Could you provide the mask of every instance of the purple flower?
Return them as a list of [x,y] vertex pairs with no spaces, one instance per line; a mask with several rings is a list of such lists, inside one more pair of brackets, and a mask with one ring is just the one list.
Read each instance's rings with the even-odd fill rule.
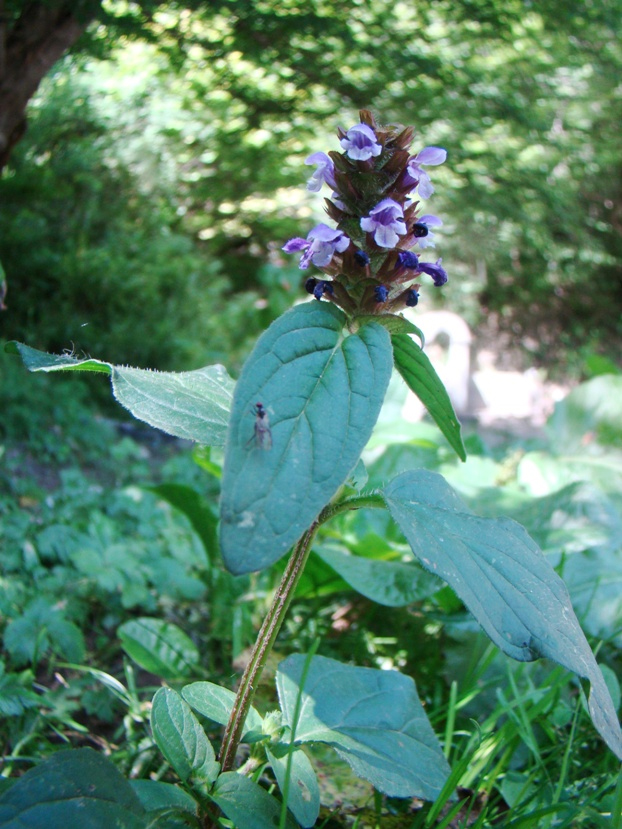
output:
[[373,232],[375,243],[381,247],[392,248],[397,244],[400,235],[404,235],[406,231],[402,207],[392,199],[388,198],[382,200],[376,207],[371,210],[368,217],[361,219],[360,226],[365,232]]
[[428,230],[427,234],[417,237],[416,241],[420,248],[422,249],[435,246],[434,238],[435,234],[430,231],[430,227],[441,227],[443,223],[439,217],[430,214],[426,214],[418,218],[416,225],[424,225]]
[[382,151],[381,145],[377,142],[375,133],[372,128],[365,124],[360,123],[356,125],[346,132],[346,136],[340,140],[341,147],[346,153],[348,157],[354,160],[366,161],[372,157],[377,157]]
[[312,292],[315,298],[319,301],[324,294],[334,296],[334,290],[333,286],[330,281],[322,280],[318,280]]
[[418,268],[419,262],[418,256],[414,252],[408,251],[403,251],[398,254],[397,260],[400,266],[406,269],[411,270],[415,270]]
[[441,265],[442,259],[439,258],[436,263],[419,263],[418,271],[432,276],[435,287],[440,287],[448,281],[448,277],[447,273]]
[[317,169],[307,183],[307,190],[314,192],[318,192],[321,188],[324,181],[332,189],[336,189],[336,184],[334,176],[334,165],[328,154],[321,152],[316,152],[305,159],[305,164],[309,165],[313,164],[317,165]]
[[331,228],[324,223],[320,223],[311,230],[306,239],[296,237],[290,240],[282,247],[283,251],[290,253],[304,251],[299,264],[300,269],[306,269],[311,261],[318,267],[324,267],[329,264],[335,252],[344,252],[350,244],[350,239],[342,231]]
[[418,193],[421,198],[429,198],[434,191],[430,178],[427,172],[422,169],[422,165],[431,166],[436,166],[444,163],[447,157],[447,151],[438,147],[431,146],[425,148],[409,161],[407,168],[407,174],[412,181],[418,183]]
[[362,267],[366,267],[369,263],[370,259],[369,255],[365,252],[361,250],[356,250],[354,253],[354,259],[357,264]]
[[377,303],[385,303],[387,300],[389,292],[386,286],[382,285],[374,287],[374,296]]

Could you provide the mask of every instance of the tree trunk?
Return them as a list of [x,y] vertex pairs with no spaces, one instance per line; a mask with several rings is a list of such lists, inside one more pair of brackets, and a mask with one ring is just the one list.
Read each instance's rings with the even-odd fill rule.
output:
[[28,102],[36,91],[42,79],[49,71],[57,60],[71,47],[84,31],[90,20],[84,18],[78,19],[72,12],[72,2],[27,2],[17,17],[7,13],[5,0],[0,0],[0,171],[6,165],[12,149],[26,131],[26,109]]

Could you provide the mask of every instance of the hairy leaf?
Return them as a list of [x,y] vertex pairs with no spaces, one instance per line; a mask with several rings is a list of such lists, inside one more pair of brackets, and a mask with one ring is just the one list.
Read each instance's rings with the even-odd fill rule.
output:
[[215,365],[188,372],[161,372],[114,365],[94,359],[78,359],[71,355],[51,355],[16,342],[5,344],[5,351],[20,355],[26,367],[31,371],[93,371],[110,375],[115,398],[137,418],[171,435],[209,445],[224,445],[234,383],[222,366]]

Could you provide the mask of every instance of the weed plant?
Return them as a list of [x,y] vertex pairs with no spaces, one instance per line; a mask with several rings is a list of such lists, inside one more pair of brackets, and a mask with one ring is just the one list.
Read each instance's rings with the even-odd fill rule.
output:
[[[315,299],[286,313],[260,338],[232,394],[233,384],[220,366],[177,375],[155,374],[68,355],[55,357],[10,343],[32,371],[89,370],[110,375],[116,398],[140,419],[210,447],[179,457],[114,434],[106,423],[97,434],[55,431],[37,463],[53,462],[58,478],[18,475],[24,450],[11,435],[29,435],[27,393],[22,420],[3,435],[1,504],[3,653],[0,693],[4,751],[0,822],[5,827],[76,825],[87,816],[95,827],[399,827],[621,827],[622,801],[619,670],[622,631],[620,377],[602,376],[577,389],[555,412],[546,442],[507,445],[492,452],[477,434],[463,440],[455,415],[431,366],[410,335],[419,332],[397,312],[415,303],[424,276],[440,287],[448,277],[442,265],[400,255],[436,223],[407,205],[404,195],[426,185],[422,165],[441,162],[437,147],[409,155],[410,131],[381,127],[364,111],[357,129],[339,132],[344,153],[313,160],[334,192],[328,209],[339,230],[317,229],[288,245],[322,274],[306,281]],[[395,415],[403,400],[384,398],[393,361],[409,387],[423,398],[436,424],[407,424]],[[62,406],[36,414],[33,433],[66,414]],[[563,577],[599,663],[584,636],[554,566]],[[232,681],[232,667],[245,669],[239,684]],[[376,206],[379,186],[390,205]],[[83,413],[71,402],[69,422]],[[589,699],[580,678],[591,682]]]

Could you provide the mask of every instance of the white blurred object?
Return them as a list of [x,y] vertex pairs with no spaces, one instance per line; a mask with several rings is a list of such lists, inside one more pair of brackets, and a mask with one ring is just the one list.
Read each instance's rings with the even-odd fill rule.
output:
[[[543,425],[553,410],[554,404],[568,393],[568,388],[546,383],[543,372],[533,368],[524,371],[500,371],[495,368],[496,357],[493,351],[481,350],[475,358],[476,366],[472,366],[471,347],[473,338],[467,323],[456,314],[446,311],[430,311],[419,314],[404,314],[422,330],[426,340],[425,351],[446,388],[457,415],[463,418],[476,417],[483,426],[499,420],[522,420],[536,426]],[[403,419],[412,422],[420,420],[425,414],[425,408],[414,394],[409,391],[402,410]]]
[[[446,388],[458,416],[472,414],[473,405],[470,376],[471,372],[471,351],[472,335],[466,322],[456,314],[448,311],[431,311],[418,314],[405,312],[405,316],[421,329],[425,337],[425,352]],[[409,392],[402,411],[402,417],[411,422],[420,420],[425,412],[425,408],[414,394]],[[445,340],[446,346],[438,340]]]

